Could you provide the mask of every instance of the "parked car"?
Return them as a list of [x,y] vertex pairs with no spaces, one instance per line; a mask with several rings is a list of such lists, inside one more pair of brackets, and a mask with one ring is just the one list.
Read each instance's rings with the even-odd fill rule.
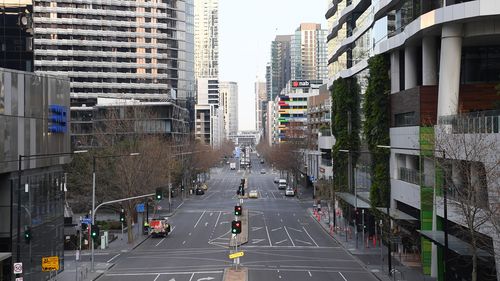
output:
[[250,199],[251,198],[258,198],[258,194],[257,190],[251,190],[248,195]]
[[195,191],[195,194],[198,195],[204,195],[204,193],[205,193],[203,189],[199,188],[198,187]]
[[274,183],[277,183],[275,184],[279,183],[279,177],[275,177],[274,179]]
[[285,196],[294,196],[295,194],[294,190],[290,187],[287,187],[285,191]]
[[261,169],[260,173],[263,174],[267,173],[266,172],[266,170],[265,169]]

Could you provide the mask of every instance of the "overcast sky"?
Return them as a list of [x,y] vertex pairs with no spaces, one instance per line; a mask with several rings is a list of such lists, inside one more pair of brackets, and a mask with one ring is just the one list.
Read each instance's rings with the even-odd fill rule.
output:
[[238,83],[239,93],[239,130],[255,130],[255,107],[254,84],[258,76],[260,80],[265,81],[265,67],[270,57],[270,44],[276,35],[292,34],[301,22],[321,23],[322,28],[326,28],[326,21],[324,17],[328,6],[329,0],[219,0],[219,75],[220,81],[233,81]]

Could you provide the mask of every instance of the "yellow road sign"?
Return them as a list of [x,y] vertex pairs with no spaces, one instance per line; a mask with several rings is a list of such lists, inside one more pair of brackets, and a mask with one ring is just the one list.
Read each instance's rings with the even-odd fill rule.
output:
[[244,252],[235,252],[237,253],[230,254],[229,257],[231,259],[233,259],[244,256]]
[[42,257],[42,271],[55,271],[59,270],[59,257],[57,256],[51,256],[49,257]]

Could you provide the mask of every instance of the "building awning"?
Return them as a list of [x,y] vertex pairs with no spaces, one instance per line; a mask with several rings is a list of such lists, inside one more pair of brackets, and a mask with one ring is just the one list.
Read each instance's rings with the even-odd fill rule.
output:
[[357,208],[368,209],[370,208],[370,205],[366,202],[362,200],[358,195],[357,197],[357,201],[356,203],[356,198],[353,194],[344,192],[337,192],[336,195],[352,206],[356,206],[357,204]]
[[[458,254],[462,256],[472,256],[471,246],[466,242],[462,240],[455,236],[448,234],[448,248]],[[433,242],[443,247],[444,247],[444,231],[435,231],[421,230],[417,230],[421,235],[429,239]],[[479,249],[477,255],[481,257],[492,257],[491,253],[486,252],[486,251]]]
[[[419,220],[397,209],[392,208],[391,207],[389,211],[390,213],[390,217],[396,220],[417,221]],[[377,209],[382,212],[382,213],[387,214],[387,208],[382,207],[378,207]]]
[[2,261],[6,259],[7,259],[12,256],[11,252],[0,252],[0,261]]

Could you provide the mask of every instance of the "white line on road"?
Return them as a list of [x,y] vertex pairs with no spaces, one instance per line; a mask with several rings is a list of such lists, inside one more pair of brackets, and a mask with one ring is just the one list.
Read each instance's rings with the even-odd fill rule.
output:
[[277,230],[282,229],[282,227],[278,227],[278,228],[271,229],[271,232],[273,232]]
[[196,228],[201,219],[205,213],[207,211],[203,211],[203,212],[194,226],[194,228]]
[[208,222],[205,222],[205,227],[209,226],[208,225]]
[[156,245],[155,247],[159,246],[165,239],[166,238],[162,238]]
[[280,244],[288,240],[286,239],[281,241],[275,242],[275,244]]
[[261,242],[265,240],[266,239],[252,239],[252,244],[260,243]]
[[174,226],[171,230],[169,234],[170,234],[174,231],[176,226]]
[[160,275],[159,273],[153,281],[156,281],[160,276]]
[[289,233],[286,226],[284,228],[293,246],[295,247],[295,245],[293,241],[293,240],[289,234]]
[[120,255],[121,254],[116,254],[116,255],[112,257],[112,258],[107,261],[107,263],[111,262],[111,261]]
[[310,271],[308,271],[309,276],[312,277],[312,275]]
[[217,227],[218,223],[219,220],[222,213],[223,212],[219,212],[219,214],[215,223],[214,228]]
[[178,205],[176,209],[178,209],[184,204],[184,200],[179,206]]
[[307,231],[304,227],[303,228],[305,232],[313,242],[316,246],[317,247],[319,247],[317,243],[315,241]]
[[296,240],[297,242],[306,243],[304,244],[312,245],[312,243],[305,241],[297,239]]
[[271,192],[272,195],[274,199],[277,199],[275,195],[274,196],[274,192]]
[[293,230],[297,232],[301,232],[301,233],[304,231],[290,227],[288,227],[288,229]]
[[348,281],[347,280],[341,272],[338,272],[344,280],[344,281]]
[[189,281],[193,281],[192,280],[194,276],[194,273],[193,272],[189,280]]
[[272,246],[272,244],[269,233],[267,225],[266,226],[266,231],[269,242],[269,246]]

